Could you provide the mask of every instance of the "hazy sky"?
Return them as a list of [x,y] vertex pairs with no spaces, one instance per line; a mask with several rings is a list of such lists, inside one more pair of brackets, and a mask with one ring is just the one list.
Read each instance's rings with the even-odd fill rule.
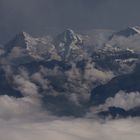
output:
[[4,42],[8,40],[15,34],[20,31],[26,31],[34,35],[41,35],[49,33],[54,33],[62,30],[66,28],[71,28],[77,30],[83,30],[97,28],[120,29],[129,26],[140,25],[140,0],[0,0],[0,42]]

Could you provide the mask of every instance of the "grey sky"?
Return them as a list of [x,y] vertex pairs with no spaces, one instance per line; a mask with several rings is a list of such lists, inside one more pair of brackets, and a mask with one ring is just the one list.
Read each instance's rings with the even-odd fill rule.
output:
[[129,26],[140,25],[140,0],[0,0],[0,42],[4,43],[4,42],[8,40],[15,34],[23,30],[28,32],[34,35],[41,35],[49,33],[54,33],[62,30],[66,28],[71,28],[77,30],[83,30],[96,28],[119,29]]

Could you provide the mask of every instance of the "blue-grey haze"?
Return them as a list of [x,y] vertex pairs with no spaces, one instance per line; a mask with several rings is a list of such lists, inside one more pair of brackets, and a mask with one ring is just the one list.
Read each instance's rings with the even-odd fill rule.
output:
[[140,0],[0,0],[0,43],[4,43],[12,37],[16,33],[24,30],[34,35],[40,35],[58,32],[66,28],[71,28],[75,30],[89,30],[95,28],[118,29],[120,29],[129,26],[140,25],[140,15],[139,17],[140,10],[139,5],[140,7]]

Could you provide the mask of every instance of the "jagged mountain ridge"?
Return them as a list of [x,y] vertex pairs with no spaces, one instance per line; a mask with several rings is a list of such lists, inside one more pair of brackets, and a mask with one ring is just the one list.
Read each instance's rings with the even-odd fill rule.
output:
[[[51,45],[51,38],[50,36],[38,38],[35,38],[28,34],[29,33],[22,32],[18,34],[13,38],[13,39],[6,44],[4,48],[6,49],[6,53],[12,53],[12,51],[18,52],[19,54],[19,56],[18,57],[23,54],[22,51],[24,51],[24,55],[25,54],[33,58],[38,60],[43,59],[47,57],[47,59],[54,56],[55,54],[55,49],[53,45],[52,43]],[[20,53],[21,50],[21,55]]]
[[112,46],[113,47],[117,47],[122,49],[126,49],[127,48],[136,52],[140,53],[140,47],[139,49],[140,39],[140,27],[136,26],[132,27],[129,27],[113,34],[111,35],[109,39],[106,43],[106,45]]
[[127,37],[132,36],[136,34],[140,34],[140,27],[136,26],[132,27],[129,27],[114,34],[115,35],[119,36],[123,36]]

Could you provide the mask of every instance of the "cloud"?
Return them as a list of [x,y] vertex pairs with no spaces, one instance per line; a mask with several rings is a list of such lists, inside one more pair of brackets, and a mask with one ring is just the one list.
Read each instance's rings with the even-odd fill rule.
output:
[[86,65],[84,78],[87,80],[89,80],[93,82],[96,81],[105,82],[113,78],[113,76],[114,76],[112,72],[108,72],[104,71],[106,72],[97,69],[95,68],[93,63],[89,63]]
[[38,96],[38,87],[33,83],[28,80],[25,79],[19,75],[16,75],[14,78],[14,84],[16,85],[17,89],[18,90],[25,96]]
[[[39,139],[44,140],[48,139],[49,140],[92,140],[119,140],[117,139],[123,140],[127,139],[128,140],[139,140],[140,136],[140,131],[139,133],[140,125],[140,118],[131,118],[116,120],[101,120],[98,118],[90,118],[82,117],[77,119],[74,117],[65,117],[51,116],[42,103],[41,97],[37,95],[39,95],[39,91],[37,85],[34,83],[37,82],[42,85],[42,86],[46,84],[44,80],[44,76],[48,74],[57,74],[59,69],[56,69],[51,73],[49,70],[41,68],[40,71],[31,75],[23,68],[19,69],[18,72],[13,74],[12,70],[8,66],[7,71],[7,75],[12,75],[14,79],[14,82],[17,87],[17,89],[21,91],[25,97],[21,98],[17,98],[6,96],[0,96],[0,132],[1,140],[24,140],[25,138],[28,140],[37,140]],[[139,93],[133,93],[127,94],[122,92],[117,94],[120,97],[116,97],[109,102],[109,106],[115,103],[116,106],[119,105],[118,102],[122,102],[121,106],[126,107],[132,107],[139,104]],[[93,68],[96,75],[96,79],[102,80],[106,79],[101,73],[104,73]],[[73,74],[79,77],[80,72],[74,67],[70,73],[73,77],[71,78],[76,78]],[[77,99],[76,94],[71,94],[71,100],[79,105]],[[99,72],[99,76],[98,77],[98,72]]]
[[[39,94],[38,89],[39,91],[38,87],[39,88],[32,80],[31,82],[31,78],[30,75],[29,75],[27,70],[23,67],[19,67],[21,68],[18,68],[17,73],[14,74],[12,69],[9,68],[6,72],[10,75],[7,76],[12,76],[13,83],[15,88],[19,91],[21,92],[24,97],[39,97]],[[41,80],[42,80],[44,79],[38,79],[39,81],[38,81],[39,83],[40,81]],[[36,78],[38,78],[37,76]]]
[[140,132],[139,131],[140,127],[140,123],[139,118],[131,119],[133,118],[118,120],[110,121],[102,123],[94,120],[86,119],[71,119],[73,118],[65,119],[60,119],[56,118],[58,119],[44,121],[40,121],[32,122],[34,121],[28,122],[30,121],[24,122],[17,122],[13,121],[9,122],[5,122],[2,120],[0,120],[0,135],[2,140],[24,140],[25,138],[28,140],[37,140],[39,139],[44,140],[48,139],[49,140],[92,140],[119,140],[117,139],[124,140],[139,140],[140,136]]
[[140,106],[140,93],[138,92],[125,93],[124,91],[122,91],[118,92],[115,96],[116,97],[111,97],[106,100],[105,104],[99,106],[100,109],[107,109],[107,108],[112,106],[117,107],[123,108],[123,109],[127,110]]
[[48,87],[49,85],[49,81],[43,77],[44,76],[40,73],[42,72],[38,72],[34,73],[31,77],[31,80],[40,85],[42,85],[40,86],[44,89],[42,90],[46,90],[50,87]]
[[89,61],[88,61],[83,71],[75,66],[77,65],[73,63],[72,64],[72,68],[70,70],[66,71],[65,70],[65,74],[67,78],[68,83],[66,84],[66,88],[68,88],[71,94],[68,97],[68,99],[78,104],[78,101],[83,100],[88,100],[90,96],[91,89],[92,89],[97,86],[97,83],[104,83],[113,78],[113,73],[109,71],[103,71],[96,69],[94,63],[92,63]]
[[30,97],[18,98],[10,97],[6,95],[2,96],[0,96],[0,119],[9,120],[14,119],[18,119],[18,118],[20,119],[32,117],[35,115],[36,117],[40,114],[42,109],[41,107],[41,103],[39,99],[35,98],[32,97],[31,99]]
[[137,52],[140,52],[140,46],[139,48],[140,40],[140,35],[138,34],[136,34],[136,35],[128,37],[118,36],[112,37],[114,38],[110,41],[108,43],[113,46],[114,45],[116,45],[122,48],[126,49],[127,48],[132,49]]
[[8,57],[8,59],[12,59],[21,57],[25,55],[25,49],[18,47],[14,47],[11,51]]

